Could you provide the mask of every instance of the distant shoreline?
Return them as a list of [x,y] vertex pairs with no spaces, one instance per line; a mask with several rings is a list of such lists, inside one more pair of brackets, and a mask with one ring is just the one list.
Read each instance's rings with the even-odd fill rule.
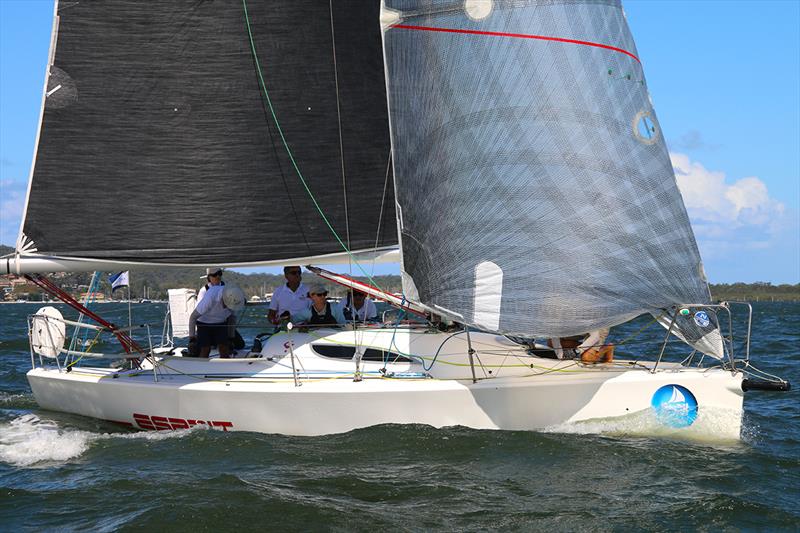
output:
[[[135,300],[145,298],[145,291],[149,299],[167,300],[167,289],[184,287],[198,289],[202,284],[201,276],[203,268],[153,268],[131,271],[130,280],[130,299]],[[775,285],[769,282],[743,283],[729,283],[709,284],[713,301],[800,301],[800,283]],[[233,271],[225,271],[224,279],[241,287],[249,298],[255,295],[263,296],[272,292],[286,281],[281,274],[252,273],[246,274]],[[91,277],[91,272],[56,274],[51,276],[57,284],[70,292],[79,293],[87,288]],[[374,276],[371,280],[365,277],[355,276],[358,280],[379,286],[383,290],[390,292],[402,292],[401,278],[398,274]],[[40,295],[37,286],[14,287],[12,296],[15,300],[23,295]],[[346,291],[343,287],[323,280],[323,284],[328,288],[332,296],[343,296]],[[103,275],[99,289],[108,299],[111,295],[107,275]],[[303,278],[306,283],[317,278],[312,274],[304,271]],[[13,252],[13,248],[0,245],[0,255]],[[1,281],[9,276],[0,276]]]

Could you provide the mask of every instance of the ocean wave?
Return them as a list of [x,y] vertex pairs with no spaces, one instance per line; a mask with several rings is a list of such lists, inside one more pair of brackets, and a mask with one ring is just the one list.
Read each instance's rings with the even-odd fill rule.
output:
[[34,396],[29,392],[0,392],[0,408],[7,409],[29,409],[37,406]]
[[98,433],[84,430],[60,427],[55,421],[43,419],[34,414],[26,414],[0,425],[0,461],[19,467],[28,467],[49,466],[53,463],[61,463],[79,457],[89,449],[93,442],[114,439],[129,439],[155,441],[180,438],[196,431],[206,431],[201,427],[172,431],[116,433]]

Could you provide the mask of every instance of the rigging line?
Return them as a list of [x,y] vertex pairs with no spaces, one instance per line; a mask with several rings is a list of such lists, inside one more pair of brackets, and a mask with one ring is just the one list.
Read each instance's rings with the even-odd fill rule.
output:
[[94,338],[89,345],[84,347],[84,354],[80,355],[77,359],[74,359],[75,356],[73,354],[73,361],[68,364],[64,363],[66,368],[71,368],[78,364],[84,357],[84,355],[90,353],[90,350],[96,345],[99,338],[102,333],[99,329]]
[[135,350],[140,353],[145,354],[144,350],[125,332],[120,330],[113,324],[105,320],[98,315],[83,306],[69,294],[41,274],[25,274],[25,278],[32,282],[47,292],[54,296],[80,313],[84,314],[99,324],[105,327],[118,338],[123,347],[128,354]]
[[318,212],[329,229],[338,242],[363,274],[368,277],[375,286],[380,288],[373,278],[364,269],[359,262],[354,260],[353,255],[349,247],[344,243],[339,235],[333,227],[309,187],[299,167],[289,146],[279,122],[266,86],[259,60],[257,54],[248,11],[246,0],[242,0],[243,9],[251,50],[256,67],[259,80],[263,93],[265,99],[280,136],[283,145],[295,171]]
[[371,267],[371,274],[374,275],[374,267],[375,269],[377,251],[380,239],[385,202],[388,183],[392,160],[392,151],[390,147],[387,163],[385,178],[381,200],[381,204],[378,221],[374,249],[375,254],[373,257]]
[[[339,146],[342,178],[342,190],[343,194],[346,236],[348,249],[351,247],[347,188],[345,162],[343,144],[340,97],[338,74],[338,68],[336,56],[335,35],[335,28],[333,14],[332,0],[329,1],[332,53],[336,94],[336,102]],[[350,304],[351,316],[353,323],[354,340],[356,347],[356,354],[358,354],[358,337],[355,326],[357,318],[354,306],[354,292],[351,286],[348,291]],[[352,257],[348,256],[348,271],[352,277],[353,272],[352,263]],[[358,374],[360,363],[360,359],[356,356],[356,374]]]
[[348,207],[347,200],[347,189],[345,165],[342,130],[340,102],[340,96],[338,76],[338,67],[336,58],[335,31],[333,15],[332,0],[329,0],[329,6],[331,29],[332,55],[334,71],[334,77],[336,93],[336,101],[340,158],[341,164],[345,219],[346,235],[348,248],[351,246]]
[[[83,305],[88,309],[92,301],[92,296],[97,289],[97,279],[99,276],[99,271],[94,271],[89,286]],[[81,333],[81,327],[77,326],[74,331],[68,349],[73,352],[79,341],[77,340]],[[82,324],[86,315],[80,312],[77,323]],[[83,337],[80,342],[84,343],[88,337],[88,330],[84,332]]]
[[[270,146],[278,168],[278,172],[288,201],[291,213],[295,220],[295,224],[294,228],[298,231],[305,245],[307,250],[312,250],[305,229],[305,224],[302,224],[298,210],[295,206],[294,200],[287,181],[287,170],[284,169],[284,162],[279,156],[277,144],[273,128],[269,119],[269,110],[262,97],[260,101],[265,122],[267,126],[267,133],[269,137],[269,148]],[[256,58],[252,57],[254,64],[256,63]],[[264,191],[269,194],[269,187]],[[261,96],[260,87],[259,85],[259,96]]]
[[[270,139],[270,146],[271,146],[280,171],[279,173],[287,198],[289,202],[290,208],[295,220],[295,227],[299,231],[306,246],[306,250],[312,250],[305,230],[298,211],[294,204],[293,198],[290,190],[284,170],[282,161],[278,156],[278,147],[277,149],[272,129],[268,123],[268,131]],[[266,116],[268,111],[265,107],[264,112]],[[262,100],[262,108],[263,106],[263,98]]]

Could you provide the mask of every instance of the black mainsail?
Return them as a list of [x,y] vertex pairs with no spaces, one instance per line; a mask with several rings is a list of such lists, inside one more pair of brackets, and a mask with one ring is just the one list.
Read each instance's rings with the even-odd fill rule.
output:
[[407,297],[485,329],[518,335],[566,336],[618,324],[646,312],[658,312],[679,303],[708,303],[710,296],[697,246],[650,99],[638,55],[619,0],[467,0],[386,0],[384,44],[404,282]]
[[[355,0],[271,2],[195,1],[84,0],[59,3],[39,140],[18,251],[58,257],[158,264],[231,264],[308,258],[344,252],[295,172],[293,158],[334,230],[352,251],[389,247],[397,244],[392,185],[386,186],[390,152],[378,3]],[[259,82],[258,66],[279,122],[274,121]],[[278,129],[283,130],[289,149],[283,146]],[[251,52],[250,33],[258,56]]]

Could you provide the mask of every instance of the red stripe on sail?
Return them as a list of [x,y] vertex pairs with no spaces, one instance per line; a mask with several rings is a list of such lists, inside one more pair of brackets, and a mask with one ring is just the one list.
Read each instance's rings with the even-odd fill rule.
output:
[[588,46],[606,49],[618,52],[626,55],[641,63],[638,57],[630,52],[620,48],[595,42],[585,41],[540,35],[509,33],[459,29],[421,26],[407,25],[398,24],[391,27],[402,29],[439,32],[450,33],[504,37],[530,39],[559,42]]

